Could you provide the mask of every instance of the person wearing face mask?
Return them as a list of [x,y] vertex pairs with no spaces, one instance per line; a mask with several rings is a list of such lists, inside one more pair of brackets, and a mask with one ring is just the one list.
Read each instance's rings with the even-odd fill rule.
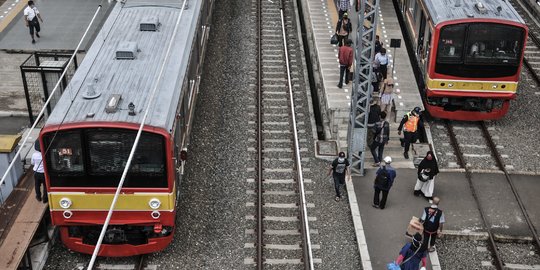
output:
[[334,183],[335,187],[336,195],[335,201],[339,201],[341,199],[341,195],[340,190],[341,186],[345,184],[345,178],[349,164],[349,161],[345,158],[345,154],[344,152],[340,152],[337,157],[332,163],[332,165],[329,170],[328,175],[333,174]]
[[417,196],[423,195],[426,199],[431,200],[433,195],[434,187],[434,181],[435,177],[439,172],[437,161],[432,151],[428,151],[424,159],[419,164],[417,173],[418,175],[416,183],[414,189],[414,195]]

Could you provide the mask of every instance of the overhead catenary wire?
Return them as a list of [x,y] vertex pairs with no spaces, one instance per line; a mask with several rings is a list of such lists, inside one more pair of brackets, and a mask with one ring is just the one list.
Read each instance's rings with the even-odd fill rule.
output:
[[176,36],[178,32],[178,30],[183,13],[185,9],[187,0],[183,0],[181,10],[174,27],[173,34],[169,42],[166,53],[155,83],[153,87],[142,119],[134,142],[127,161],[119,183],[102,229],[95,247],[89,264],[86,270],[92,270],[94,264],[98,254],[106,231],[113,213],[119,195],[131,164],[141,136],[143,128],[156,92],[160,83],[163,74]]
[[[31,131],[35,129],[45,111],[45,110],[53,98],[61,83],[65,75],[67,74],[68,68],[66,68],[59,77],[57,82],[51,93],[50,92],[49,97],[44,104],[43,107],[29,130],[27,134],[23,139],[21,145],[25,145],[31,135]],[[102,7],[101,3],[96,10],[90,22],[85,31],[72,55],[67,63],[66,67],[69,67],[73,61],[82,43],[94,22],[99,12]],[[8,174],[13,167],[22,150],[21,146],[14,156],[11,162],[5,172],[0,181],[0,188],[4,183]],[[0,198],[3,202],[3,196],[0,191]]]
[[285,27],[284,4],[283,0],[280,3],[280,11],[282,31],[285,60],[287,72],[287,80],[292,122],[292,129],[294,137],[294,145],[296,164],[296,168],[298,180],[300,197],[301,220],[302,224],[303,236],[305,241],[305,245],[303,249],[304,255],[304,269],[309,270],[314,270],[312,249],[307,212],[307,204],[304,187],[304,182],[302,170],[300,151],[297,127],[296,123],[295,108],[292,84],[291,73],[289,65],[287,34]]

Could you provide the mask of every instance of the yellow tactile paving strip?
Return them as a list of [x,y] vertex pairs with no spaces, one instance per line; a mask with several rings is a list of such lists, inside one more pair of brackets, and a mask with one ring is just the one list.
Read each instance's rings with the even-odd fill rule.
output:
[[26,5],[27,1],[21,0],[9,0],[4,3],[0,8],[0,32],[2,32],[17,15],[18,14],[23,10]]

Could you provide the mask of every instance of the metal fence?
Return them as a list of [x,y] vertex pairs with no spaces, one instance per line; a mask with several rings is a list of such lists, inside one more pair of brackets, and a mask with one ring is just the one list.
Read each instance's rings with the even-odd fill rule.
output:
[[34,123],[36,117],[39,113],[45,102],[49,97],[64,70],[69,69],[59,85],[60,89],[55,93],[53,98],[48,106],[44,116],[44,120],[48,117],[63,93],[78,67],[77,58],[75,57],[71,65],[67,66],[71,54],[63,53],[44,53],[36,52],[27,58],[20,67],[21,71],[27,106],[30,123]]

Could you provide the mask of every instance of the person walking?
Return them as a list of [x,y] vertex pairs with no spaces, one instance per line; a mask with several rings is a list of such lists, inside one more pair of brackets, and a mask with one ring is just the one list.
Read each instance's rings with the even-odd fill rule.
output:
[[390,116],[393,100],[393,94],[394,80],[391,78],[387,78],[383,83],[380,100],[381,103],[380,108],[381,106],[381,111],[386,112],[387,116]]
[[34,31],[37,38],[40,38],[39,31],[40,33],[40,26],[39,19],[42,23],[44,21],[43,20],[40,13],[36,7],[35,6],[34,1],[28,1],[28,5],[24,10],[23,15],[24,13],[25,23],[26,27],[29,27],[29,32],[32,39],[32,43],[34,44],[36,42],[34,38]]
[[345,154],[344,152],[340,152],[337,157],[332,163],[332,165],[328,173],[328,175],[333,174],[334,183],[335,189],[336,194],[335,201],[339,201],[341,199],[341,195],[340,190],[341,186],[345,184],[345,178],[349,164],[349,161],[345,158]]
[[419,222],[423,223],[424,229],[423,234],[424,240],[424,244],[430,252],[435,251],[435,244],[437,237],[442,236],[443,232],[443,226],[445,222],[445,218],[444,214],[442,210],[438,208],[440,201],[439,197],[434,197],[431,207],[425,207]]
[[[348,39],[349,33],[352,32],[352,24],[348,17],[348,13],[344,13],[341,19],[339,19],[336,26],[335,33],[337,34],[338,40],[338,46],[341,46],[340,47],[344,45]],[[351,43],[352,45],[352,41],[351,39]]]
[[377,72],[379,73],[383,80],[387,78],[387,68],[389,60],[385,48],[381,48],[379,52],[374,56],[374,66],[377,67]]
[[[386,156],[383,161],[386,164],[377,170],[376,175],[374,186],[374,197],[372,206],[376,208],[383,209],[385,208],[386,203],[389,191],[392,186],[396,176],[396,171],[391,165],[392,160],[390,156]],[[382,191],[382,198],[380,198],[380,194]]]
[[[417,232],[413,237],[411,242],[408,243],[403,246],[394,264],[395,265],[399,266],[399,268],[395,267],[395,269],[408,270],[425,270],[427,262],[427,253],[425,248],[422,244],[422,236]],[[420,268],[420,264],[423,266]]]
[[376,124],[381,120],[380,116],[381,112],[380,106],[378,104],[378,98],[373,97],[370,103],[370,107],[368,115],[367,131],[366,146],[370,146],[373,141],[376,127]]
[[[38,201],[42,201],[47,204],[48,200],[48,196],[46,187],[46,183],[44,173],[43,161],[40,147],[39,140],[36,140],[34,144],[34,149],[37,151],[32,154],[31,159],[31,163],[33,166],[35,184],[35,188],[36,198]],[[41,187],[43,183],[43,191],[44,195],[42,198]]]
[[350,0],[339,0],[338,6],[339,12],[338,11],[339,19],[342,19],[344,14],[348,12],[348,9],[350,5]]
[[424,159],[420,163],[418,167],[418,172],[417,170],[418,177],[414,189],[414,195],[417,196],[423,195],[426,199],[431,200],[433,195],[434,187],[434,178],[439,172],[437,161],[432,151],[428,151]]
[[386,116],[387,116],[385,112],[381,112],[380,115],[381,120],[377,123],[375,127],[376,131],[375,132],[374,139],[370,146],[371,153],[374,159],[374,163],[373,166],[376,167],[380,166],[380,162],[382,162],[384,147],[387,143],[388,145],[390,128],[389,124],[386,120]]
[[400,139],[401,143],[404,148],[404,155],[405,159],[409,159],[408,151],[409,153],[410,144],[416,141],[417,135],[417,131],[419,123],[421,110],[419,107],[416,107],[408,113],[404,115],[402,119],[398,128],[398,135],[401,135],[403,129],[404,138]]
[[342,88],[343,84],[343,79],[345,76],[345,84],[349,84],[349,78],[348,74],[352,65],[353,61],[353,50],[351,46],[353,40],[347,39],[345,43],[346,45],[339,48],[338,55],[340,66],[340,78],[337,86],[338,88]]

